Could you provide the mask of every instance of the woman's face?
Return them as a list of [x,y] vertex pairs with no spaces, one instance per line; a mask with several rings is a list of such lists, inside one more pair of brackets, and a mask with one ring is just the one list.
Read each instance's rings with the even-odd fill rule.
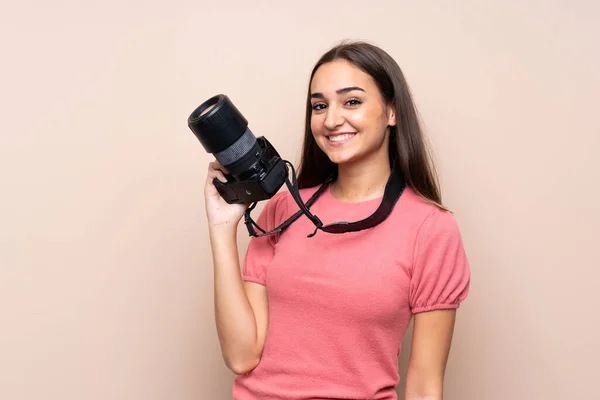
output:
[[387,127],[396,123],[393,108],[387,106],[376,84],[369,75],[345,60],[338,60],[321,65],[315,73],[310,86],[312,110],[311,119],[311,131],[318,145],[334,163],[341,164],[378,157],[388,157],[389,131]]

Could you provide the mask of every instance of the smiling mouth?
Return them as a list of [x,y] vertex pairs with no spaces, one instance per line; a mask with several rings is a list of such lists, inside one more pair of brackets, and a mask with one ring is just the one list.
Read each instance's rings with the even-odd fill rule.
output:
[[341,134],[331,135],[327,136],[328,141],[333,144],[341,144],[347,142],[353,138],[356,134],[357,133],[345,133]]

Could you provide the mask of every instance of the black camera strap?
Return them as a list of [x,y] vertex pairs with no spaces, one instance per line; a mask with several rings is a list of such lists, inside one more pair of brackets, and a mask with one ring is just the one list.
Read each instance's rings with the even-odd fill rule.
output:
[[[371,228],[377,225],[386,219],[390,214],[405,188],[406,184],[405,180],[396,162],[392,163],[392,170],[384,191],[384,195],[381,203],[375,212],[369,216],[361,220],[353,222],[340,222],[324,225],[318,217],[311,213],[309,209],[325,190],[336,178],[337,172],[332,173],[306,203],[303,202],[299,193],[295,171],[293,165],[287,161],[283,161],[290,166],[292,173],[292,183],[287,176],[285,182],[292,196],[300,209],[289,218],[273,230],[267,232],[259,226],[250,216],[251,211],[257,206],[256,202],[250,205],[245,212],[245,223],[250,235],[256,237],[260,237],[282,232],[286,229],[303,214],[307,216],[316,227],[315,231],[307,236],[314,237],[319,229],[325,232],[338,234],[342,233],[359,231]],[[261,234],[257,233],[255,228],[262,232]]]

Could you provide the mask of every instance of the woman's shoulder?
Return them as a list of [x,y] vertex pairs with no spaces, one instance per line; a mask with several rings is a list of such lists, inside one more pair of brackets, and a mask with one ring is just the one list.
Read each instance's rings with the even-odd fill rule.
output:
[[[290,191],[286,188],[278,192],[266,201],[263,212],[269,214],[278,222],[287,218],[295,213],[298,209],[297,204]],[[320,187],[312,187],[300,189],[298,191],[303,202],[306,203],[310,198],[318,189]]]
[[402,196],[402,205],[400,208],[403,210],[402,215],[407,216],[419,227],[427,222],[435,221],[436,226],[441,229],[454,227],[456,223],[453,213],[449,210],[427,199],[411,188],[407,186]]
[[[278,206],[281,206],[290,201],[296,203],[289,189],[285,188],[282,189],[269,199],[268,202]],[[306,203],[310,198],[319,188],[319,185],[314,187],[304,188],[298,190],[298,192],[304,203]]]

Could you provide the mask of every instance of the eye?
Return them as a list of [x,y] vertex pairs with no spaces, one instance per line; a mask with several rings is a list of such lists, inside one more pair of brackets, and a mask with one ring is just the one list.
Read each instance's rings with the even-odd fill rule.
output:
[[312,109],[315,111],[319,111],[324,109],[327,106],[323,103],[316,103],[312,105]]
[[354,98],[346,101],[346,104],[350,106],[357,106],[363,103],[358,99]]

